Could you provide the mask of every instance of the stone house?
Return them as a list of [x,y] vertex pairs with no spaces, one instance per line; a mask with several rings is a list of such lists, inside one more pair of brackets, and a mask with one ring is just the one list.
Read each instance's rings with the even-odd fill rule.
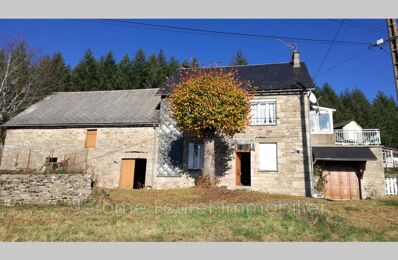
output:
[[42,170],[45,163],[49,161],[56,163],[67,163],[69,167],[91,171],[94,175],[98,186],[106,188],[127,187],[136,188],[146,183],[150,185],[156,173],[157,157],[157,140],[159,120],[159,109],[160,97],[155,94],[158,89],[147,89],[143,90],[133,90],[56,93],[33,105],[3,125],[7,129],[1,164],[1,170],[30,169]]
[[[97,186],[107,188],[138,188],[144,186],[160,189],[171,188],[185,188],[194,186],[203,165],[203,144],[201,140],[180,131],[168,112],[166,98],[171,92],[170,83],[178,83],[179,77],[177,72],[166,84],[157,89],[56,93],[29,108],[5,124],[7,131],[0,169],[20,169],[27,168],[38,169],[47,161],[66,161],[71,165],[79,164],[93,171]],[[325,196],[334,199],[354,199],[383,195],[384,177],[382,162],[381,144],[339,143],[333,127],[333,109],[321,108],[312,102],[309,95],[315,87],[304,62],[300,62],[298,52],[293,52],[292,61],[287,63],[223,67],[224,71],[234,69],[241,80],[250,80],[256,88],[252,102],[251,123],[245,130],[231,138],[216,140],[216,174],[219,179],[219,186],[231,189],[244,189],[272,193],[305,196],[314,196],[313,177],[313,167],[317,162],[329,177],[331,186],[335,179],[344,180],[345,186],[335,184]],[[371,192],[368,186],[374,186]]]

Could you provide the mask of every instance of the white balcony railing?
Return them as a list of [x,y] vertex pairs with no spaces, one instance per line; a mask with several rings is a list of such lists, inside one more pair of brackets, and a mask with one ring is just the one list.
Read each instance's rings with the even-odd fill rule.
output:
[[382,150],[383,158],[383,166],[386,168],[398,168],[398,159],[393,157],[395,156],[394,155],[393,150],[389,149],[384,149]]
[[383,158],[383,166],[386,168],[398,168],[398,161],[396,160],[393,159],[395,158]]
[[345,144],[366,145],[380,145],[381,143],[380,132],[378,129],[363,129],[361,130],[334,130],[334,132],[336,140],[336,144]]

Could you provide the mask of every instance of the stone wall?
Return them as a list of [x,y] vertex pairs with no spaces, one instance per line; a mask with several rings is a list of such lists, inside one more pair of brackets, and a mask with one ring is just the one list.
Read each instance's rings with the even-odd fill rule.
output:
[[[222,140],[218,140],[215,145],[216,153],[216,173],[220,179],[219,185],[231,189],[242,188],[235,184],[236,173],[235,172],[235,160],[234,143],[249,143],[253,142],[254,146],[251,152],[251,186],[247,189],[272,193],[296,195],[308,195],[311,188],[310,178],[311,168],[309,145],[309,106],[306,95],[280,95],[261,97],[257,97],[263,99],[276,99],[277,117],[277,125],[255,126],[248,126],[244,132],[236,135],[231,139]],[[157,176],[157,188],[182,187],[194,186],[194,179],[202,173],[199,171],[191,171],[187,168],[188,154],[188,146],[189,142],[199,142],[187,134],[181,134],[169,118],[166,122],[167,128],[162,126],[162,121],[161,119],[160,130],[167,134],[160,135],[160,139],[170,139],[171,142],[164,142],[165,145],[164,150],[168,148],[166,144],[170,144],[174,138],[183,139],[182,163],[178,162],[175,168],[168,166],[168,161],[161,158],[168,153],[159,153],[159,168],[163,167],[167,167],[171,169],[178,169],[178,171],[173,170],[168,174],[164,174]],[[258,145],[263,142],[277,142],[278,171],[274,172],[265,172],[259,171],[259,156]],[[164,166],[160,162],[165,162]]]
[[64,160],[68,160],[69,167],[80,169],[85,169],[92,174],[96,185],[103,188],[117,188],[119,184],[121,161],[123,159],[147,159],[146,172],[146,186],[151,186],[157,169],[153,166],[157,165],[158,127],[115,127],[111,128],[97,128],[96,148],[85,148],[86,128],[44,129],[9,129],[7,130],[1,165],[0,169],[7,170],[27,169],[25,168],[40,170],[45,162],[47,157],[56,157],[58,161]]
[[[310,133],[309,128],[309,107],[308,100],[305,95],[277,95],[275,96],[258,97],[262,99],[276,99],[277,119],[276,125],[250,126],[242,133],[235,135],[233,140],[238,143],[244,143],[250,140],[254,143],[254,150],[251,151],[251,190],[261,191],[271,193],[279,194],[298,195],[302,196],[309,195],[311,188],[310,178],[311,172],[311,166],[309,144]],[[259,171],[259,150],[258,148],[260,143],[277,143],[277,166],[278,170],[273,172]],[[236,175],[235,160],[236,153],[232,153],[232,159],[230,160],[227,173],[221,179],[220,186],[225,186],[229,188],[241,188],[235,184]]]
[[325,145],[335,145],[336,142],[335,135],[330,133],[324,134],[317,133],[315,134],[311,134],[311,145],[313,146],[315,146],[320,145],[318,146]]
[[381,145],[376,147],[369,147],[373,153],[377,157],[377,161],[367,161],[365,170],[363,174],[363,178],[361,180],[361,184],[362,198],[365,199],[369,197],[380,197],[385,196],[385,177],[383,165],[382,149]]
[[23,204],[55,204],[59,202],[63,202],[76,204],[86,199],[91,193],[91,174],[0,174],[0,204],[8,205]]

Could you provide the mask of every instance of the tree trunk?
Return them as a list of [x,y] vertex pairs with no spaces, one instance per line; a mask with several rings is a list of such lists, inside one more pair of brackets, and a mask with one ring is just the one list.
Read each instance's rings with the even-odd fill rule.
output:
[[215,187],[216,186],[215,165],[215,149],[214,138],[205,138],[204,141],[204,159],[203,172],[203,176],[208,176],[210,180],[211,186],[211,187]]

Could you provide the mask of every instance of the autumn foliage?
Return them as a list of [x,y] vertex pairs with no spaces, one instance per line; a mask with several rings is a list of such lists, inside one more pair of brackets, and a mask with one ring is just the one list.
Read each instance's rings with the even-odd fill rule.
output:
[[204,162],[202,172],[202,178],[200,182],[207,183],[210,185],[200,185],[206,187],[215,187],[217,183],[215,171],[215,137],[232,136],[246,128],[250,119],[250,96],[248,90],[251,86],[249,82],[243,82],[238,79],[235,71],[225,71],[222,69],[199,69],[195,68],[181,70],[180,81],[177,85],[172,86],[173,90],[169,98],[172,116],[180,129],[204,140]]
[[187,69],[180,72],[181,81],[173,87],[173,92],[169,97],[172,114],[179,128],[198,137],[231,136],[243,130],[249,122],[250,106],[250,96],[246,89],[251,88],[250,83],[239,81],[235,71],[225,71],[220,68],[214,69]]

